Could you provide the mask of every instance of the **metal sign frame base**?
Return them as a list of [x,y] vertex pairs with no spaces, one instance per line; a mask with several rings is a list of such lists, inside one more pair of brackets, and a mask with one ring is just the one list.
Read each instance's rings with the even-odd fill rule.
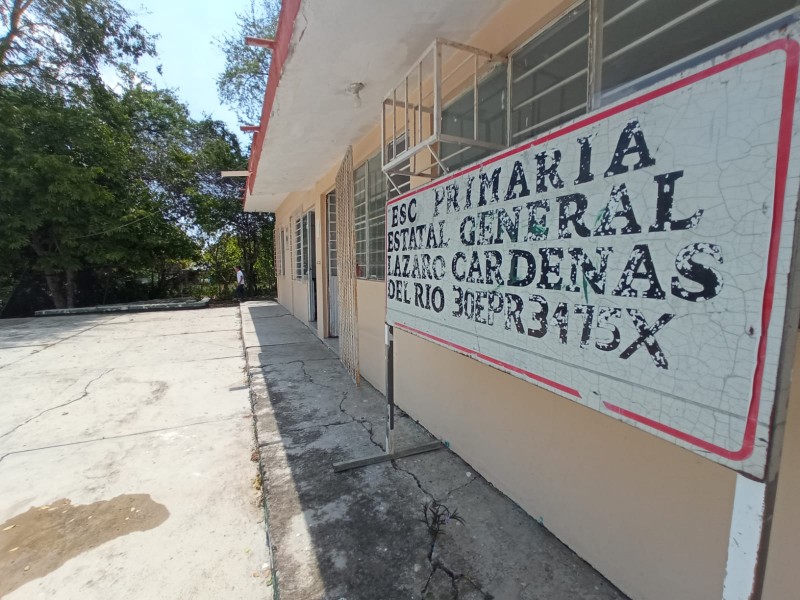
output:
[[361,467],[407,457],[440,449],[445,447],[443,443],[439,440],[394,452],[338,463],[334,463],[333,468],[334,472],[341,472]]
[[394,448],[394,411],[395,405],[394,401],[393,342],[393,326],[386,324],[385,329],[386,389],[387,410],[385,454],[338,463],[334,463],[333,468],[334,472],[341,472],[361,467],[411,456],[443,448],[444,444],[440,441],[434,441],[397,451]]

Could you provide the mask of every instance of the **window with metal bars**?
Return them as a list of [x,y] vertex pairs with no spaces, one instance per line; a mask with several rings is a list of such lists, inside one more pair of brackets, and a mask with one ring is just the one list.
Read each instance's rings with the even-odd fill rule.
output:
[[[394,173],[388,176],[389,183],[388,188],[388,198],[392,198],[405,193],[410,190],[411,185],[410,176],[404,173],[410,171],[410,159],[400,163],[397,168],[400,173]],[[405,135],[403,134],[396,138],[394,144],[388,144],[386,148],[387,155],[390,160],[406,150],[407,145]]]
[[295,279],[302,279],[305,273],[304,268],[304,254],[303,241],[304,235],[303,218],[297,216],[294,221],[295,266]]
[[[639,0],[586,0],[549,26],[512,54],[510,64],[510,144],[516,144],[652,83],[657,71],[798,6],[797,0]],[[594,14],[594,26],[589,16]]]
[[361,278],[367,277],[367,199],[368,195],[367,190],[367,177],[369,160],[354,170],[353,181],[354,179],[354,221],[355,235],[356,277]]
[[286,268],[285,270],[286,260],[286,238],[288,235],[288,230],[285,228],[281,228],[280,233],[280,256],[281,274],[282,276],[286,274]]
[[334,190],[326,194],[326,200],[328,216],[328,226],[327,230],[328,238],[328,272],[330,277],[336,277],[338,273],[337,256],[337,230],[336,207],[336,191]]
[[[385,206],[388,199],[410,190],[410,177],[402,174],[392,174],[390,185],[381,167],[381,156],[379,152],[354,170],[354,216],[356,247],[356,276],[360,278],[382,280],[385,276]],[[397,142],[397,152],[403,152],[404,142]]]
[[637,83],[649,84],[641,81],[643,77],[746,30],[797,6],[797,0],[672,0],[665,2],[654,0],[604,0],[602,4],[602,31],[597,34],[602,37],[602,67],[597,89],[599,93],[597,105],[605,104],[637,88]]
[[274,252],[275,260],[275,268],[276,276],[281,277],[283,274],[283,267],[282,232],[282,228],[276,228],[273,231]]
[[589,50],[589,13],[588,2],[584,2],[515,52],[511,58],[511,145],[515,144],[586,112]]
[[[506,129],[507,69],[504,63],[497,66],[478,82],[477,106],[478,122],[478,139],[505,145]],[[475,107],[474,85],[442,110],[442,132],[446,134],[466,138],[473,135]],[[442,142],[440,146],[441,161],[451,172],[493,154],[496,150],[481,147]]]
[[309,270],[309,258],[310,254],[309,249],[309,213],[305,213],[302,218],[302,259],[303,275],[307,277]]

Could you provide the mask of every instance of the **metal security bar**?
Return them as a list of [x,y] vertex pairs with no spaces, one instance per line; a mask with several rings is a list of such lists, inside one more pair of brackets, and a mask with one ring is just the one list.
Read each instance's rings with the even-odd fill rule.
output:
[[771,0],[759,3],[746,0],[689,0],[680,4],[647,0],[583,0],[572,5],[560,16],[511,54],[508,72],[508,138],[511,144],[518,143],[625,96],[675,71],[674,65],[688,65],[692,56],[708,56],[709,51],[756,28],[758,24],[784,19],[789,12],[796,12],[797,0]]
[[334,189],[326,195],[327,231],[327,272],[328,294],[328,337],[339,337],[339,304],[337,254],[337,215],[336,190]]
[[[381,128],[382,140],[381,163],[383,172],[388,175],[434,177],[449,170],[441,158],[441,143],[456,144],[466,149],[475,147],[497,150],[505,148],[507,144],[488,139],[481,122],[479,107],[479,81],[499,64],[507,62],[507,57],[453,41],[437,38],[394,88],[384,98],[381,109]],[[473,95],[472,112],[472,127],[468,135],[445,134],[442,120],[443,106],[450,100],[460,97],[471,89]]]
[[283,260],[282,241],[283,231],[280,227],[273,230],[273,240],[275,261],[274,259],[276,275],[279,277],[283,275]]
[[[672,65],[685,64],[694,56],[703,54],[770,21],[776,22],[797,11],[797,0],[770,0],[761,3],[748,0],[688,0],[679,4],[652,0],[584,0],[576,2],[508,57],[438,37],[384,99],[381,107],[382,169],[387,176],[417,176],[434,178],[500,149],[525,140],[611,102],[653,82],[659,73],[669,73]],[[494,68],[505,63],[507,79],[502,105],[505,115],[505,131],[498,137],[481,109],[487,98],[480,90]],[[390,179],[390,190],[399,191]]]
[[568,10],[511,55],[509,71],[509,104],[508,135],[513,145],[586,112],[588,104],[587,85],[594,74],[588,59],[592,50],[596,48],[591,35],[588,2],[581,2]]
[[302,217],[299,213],[293,217],[294,229],[294,243],[295,247],[294,268],[294,278],[300,280],[304,278],[303,252],[303,233],[304,227]]

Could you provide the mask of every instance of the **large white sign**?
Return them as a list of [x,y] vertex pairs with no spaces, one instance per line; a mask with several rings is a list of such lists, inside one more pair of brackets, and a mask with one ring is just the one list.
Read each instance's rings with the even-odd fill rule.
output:
[[792,38],[776,37],[753,44],[648,91],[390,201],[387,207],[387,323],[448,347],[756,477],[763,477],[786,306],[787,280],[792,254],[798,184],[795,127],[798,44]]

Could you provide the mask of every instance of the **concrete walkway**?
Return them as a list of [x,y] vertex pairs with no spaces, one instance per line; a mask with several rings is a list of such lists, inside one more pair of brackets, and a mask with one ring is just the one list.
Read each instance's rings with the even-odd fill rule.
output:
[[263,513],[254,484],[258,466],[251,462],[252,422],[245,378],[238,307],[184,312],[0,320],[0,597],[8,599],[117,599],[260,599],[272,597],[265,540]]
[[[335,355],[305,326],[275,302],[242,304],[242,322],[268,513],[278,596],[285,600],[392,600],[396,599],[529,600],[621,600],[625,597],[589,566],[451,452],[443,450],[336,474],[331,464],[381,453],[386,401],[366,382],[357,388]],[[430,433],[406,416],[398,418],[398,449],[432,440]]]

